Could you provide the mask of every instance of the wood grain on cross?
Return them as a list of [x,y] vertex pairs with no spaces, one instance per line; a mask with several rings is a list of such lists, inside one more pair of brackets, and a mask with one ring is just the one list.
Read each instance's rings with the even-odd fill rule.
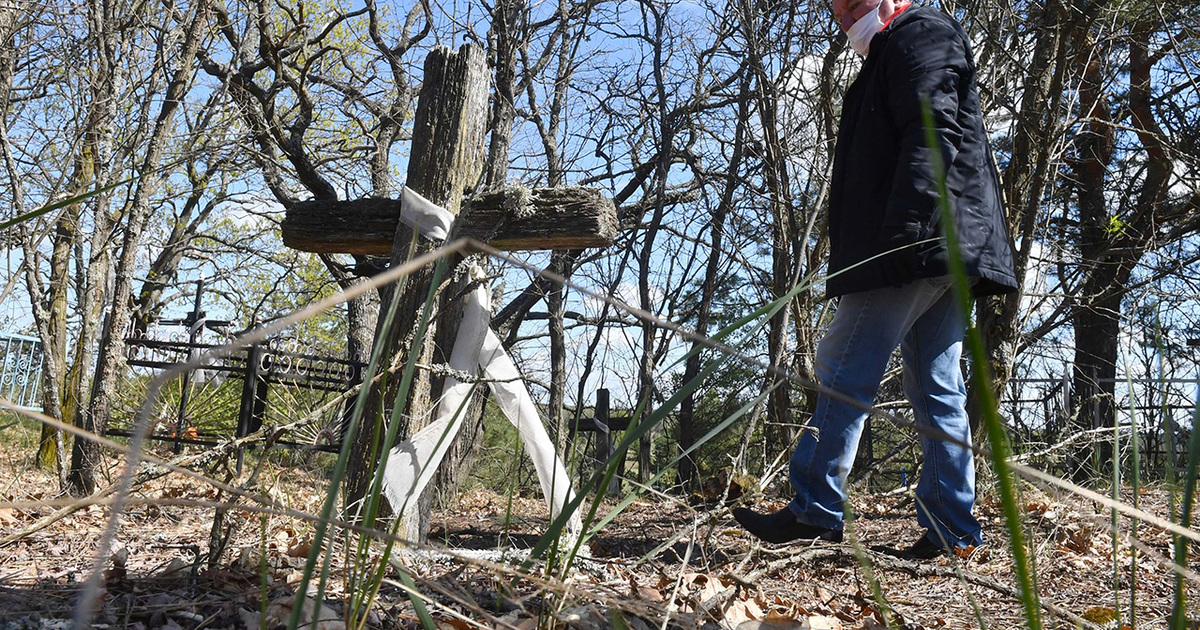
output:
[[[470,236],[503,251],[608,246],[618,230],[615,205],[596,190],[578,187],[529,189],[516,185],[471,196],[483,167],[489,83],[484,51],[468,43],[456,52],[441,46],[427,56],[415,119],[406,186],[457,216],[451,237]],[[312,201],[290,208],[282,225],[284,242],[291,247],[310,252],[390,255],[393,266],[407,259],[413,230],[399,220],[400,200],[360,199],[340,202]],[[394,384],[400,379],[391,379],[392,388],[372,389],[352,453],[348,498],[353,503],[366,495],[379,456],[373,450],[387,421],[377,422],[379,410],[391,410],[397,397]],[[407,344],[417,326],[434,278],[434,270],[426,267],[407,277],[390,327],[381,315],[375,342],[385,344],[385,361],[396,354],[409,357]],[[438,314],[426,336],[419,341],[418,365],[446,364],[457,332],[466,279],[449,282],[437,300]],[[417,431],[433,406],[431,392],[441,391],[443,376],[419,370],[401,416],[401,439]],[[420,518],[401,529],[402,538],[425,539],[430,492],[426,492],[414,511]],[[417,255],[433,250],[437,244],[418,237]],[[381,303],[386,309],[393,297],[391,290],[383,290]],[[478,414],[479,395],[466,417]]]

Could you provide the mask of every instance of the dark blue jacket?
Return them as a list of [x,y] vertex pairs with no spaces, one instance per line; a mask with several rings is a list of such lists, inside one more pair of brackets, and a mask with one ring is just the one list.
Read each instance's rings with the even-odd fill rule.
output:
[[[844,99],[835,154],[829,213],[830,254],[827,293],[829,297],[899,285],[912,280],[947,275],[947,252],[930,149],[922,121],[921,97],[929,97],[935,124],[937,147],[947,168],[947,188],[967,273],[976,278],[975,295],[1001,294],[1016,289],[1011,243],[1001,202],[998,179],[981,116],[973,57],[966,33],[956,21],[934,8],[911,5],[872,39],[870,52]],[[914,245],[884,256],[880,254],[904,245]]]

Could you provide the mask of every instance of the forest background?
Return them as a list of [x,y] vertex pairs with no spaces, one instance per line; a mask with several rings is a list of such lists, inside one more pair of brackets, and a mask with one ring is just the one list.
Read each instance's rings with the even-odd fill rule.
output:
[[[812,392],[771,372],[812,381],[814,347],[831,314],[820,284],[827,247],[824,214],[841,95],[860,64],[821,2],[500,1],[434,3],[118,0],[69,3],[0,2],[0,208],[6,252],[0,330],[37,337],[44,351],[40,407],[51,417],[99,434],[129,420],[144,400],[146,373],[128,369],[126,338],[191,310],[198,279],[205,280],[204,310],[241,331],[278,319],[304,305],[361,283],[380,263],[363,256],[300,253],[279,239],[283,213],[303,201],[399,196],[424,60],[432,47],[474,43],[485,49],[492,81],[485,164],[477,190],[504,184],[598,187],[617,204],[620,232],[611,248],[522,254],[524,262],[569,278],[568,287],[494,258],[488,264],[499,280],[493,326],[520,363],[559,447],[566,447],[570,421],[606,386],[616,408],[654,410],[720,353],[582,290],[616,299],[707,337],[780,297],[791,295],[761,330],[732,342],[745,361],[724,361],[639,441],[628,475],[685,494],[724,469],[770,479],[816,402]],[[1144,475],[1165,478],[1182,466],[1193,411],[1200,262],[1200,43],[1193,3],[1086,0],[1004,3],[985,1],[940,4],[962,22],[973,40],[983,108],[1001,180],[1023,291],[975,304],[993,389],[1014,402],[1001,408],[1018,452],[1054,451],[1041,461],[1079,483],[1108,478],[1115,451],[1097,438],[1099,428],[1136,427],[1146,450]],[[306,348],[365,361],[372,345],[381,306],[371,290],[287,332]],[[72,495],[88,494],[97,487],[94,442],[69,440],[47,426],[37,455]],[[895,488],[920,465],[912,437],[876,420],[862,476]],[[193,398],[195,425],[230,428],[236,405],[214,381]],[[272,401],[271,414],[298,416],[325,403],[304,393]],[[444,490],[462,485],[474,463],[464,447],[439,482]],[[882,387],[881,407],[905,414],[895,369]],[[732,428],[681,459],[682,450],[736,414]],[[183,392],[177,388],[159,402],[167,418]],[[980,416],[978,384],[971,384],[973,421]],[[465,433],[485,428],[482,411]]]

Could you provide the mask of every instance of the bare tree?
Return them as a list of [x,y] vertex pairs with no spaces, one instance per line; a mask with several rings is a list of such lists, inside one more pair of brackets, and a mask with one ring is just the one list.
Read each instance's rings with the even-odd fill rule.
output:
[[[81,425],[90,431],[100,434],[105,433],[114,385],[123,367],[124,337],[132,316],[131,301],[133,276],[142,235],[153,209],[152,198],[163,178],[163,160],[178,108],[190,87],[197,52],[206,33],[209,10],[209,0],[200,0],[191,7],[174,28],[178,28],[159,50],[160,62],[166,82],[162,102],[149,127],[145,152],[136,167],[138,179],[126,214],[121,249],[114,268],[115,276],[111,303],[100,342],[98,363],[91,396],[86,406],[81,403]],[[74,443],[71,471],[68,478],[70,492],[74,494],[90,494],[95,488],[95,472],[99,457],[99,446],[90,440],[80,439]],[[101,30],[116,27],[110,23],[118,16],[107,15]],[[164,60],[173,58],[173,68]]]

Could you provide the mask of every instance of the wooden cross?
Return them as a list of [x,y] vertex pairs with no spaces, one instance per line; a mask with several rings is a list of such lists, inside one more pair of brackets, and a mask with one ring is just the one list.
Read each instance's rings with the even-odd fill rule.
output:
[[[597,190],[580,187],[526,189],[516,185],[472,195],[483,168],[489,82],[484,51],[479,47],[468,43],[455,52],[445,46],[434,49],[426,59],[422,86],[418,99],[406,185],[429,200],[457,215],[453,235],[473,237],[501,250],[535,250],[610,246],[619,228],[614,204]],[[282,228],[284,242],[290,247],[309,252],[390,255],[392,266],[404,262],[412,237],[411,228],[399,221],[400,200],[370,198],[336,202],[309,201],[288,209]],[[422,269],[409,277],[392,326],[384,330],[382,313],[375,343],[385,342],[390,354],[411,335],[431,285],[433,269]],[[397,393],[373,390],[353,452],[349,496],[352,502],[364,496],[377,460],[371,462],[371,445],[376,442],[374,410],[390,409]],[[466,279],[441,292],[436,329],[423,342],[420,364],[445,363],[454,342]],[[422,372],[408,395],[405,418],[424,418],[431,406],[430,393],[440,391],[442,376]],[[428,521],[428,491],[415,511],[422,517],[418,525],[406,527],[409,539],[424,539]],[[421,239],[418,254],[431,250],[437,245]],[[382,291],[383,309],[392,301],[390,291]],[[400,436],[410,435],[421,427],[410,425]]]

